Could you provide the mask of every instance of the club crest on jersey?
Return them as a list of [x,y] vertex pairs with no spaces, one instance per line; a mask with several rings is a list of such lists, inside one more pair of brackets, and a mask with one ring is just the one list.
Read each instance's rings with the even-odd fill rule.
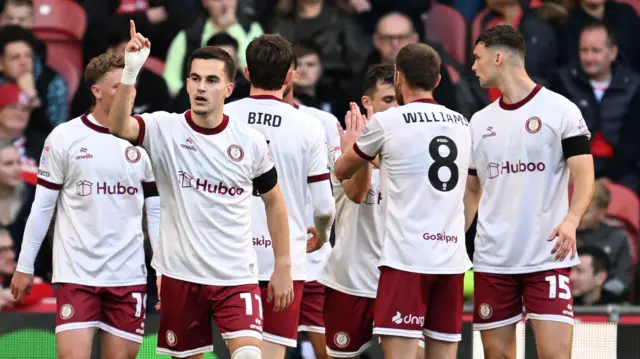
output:
[[478,314],[481,318],[486,320],[487,319],[491,318],[493,311],[492,307],[488,304],[486,303],[482,303],[478,308]]
[[141,156],[140,152],[137,148],[133,146],[130,146],[126,148],[125,153],[125,157],[128,162],[132,163],[136,163],[140,160]]
[[525,124],[525,128],[530,134],[534,134],[539,132],[542,127],[542,123],[540,118],[535,116],[528,119]]
[[344,348],[348,346],[350,342],[350,338],[348,334],[343,331],[340,331],[334,335],[334,342],[336,346],[340,348]]
[[74,310],[73,306],[69,304],[66,304],[62,306],[60,310],[60,315],[61,319],[66,320],[70,319],[74,314]]
[[227,150],[227,153],[230,159],[235,162],[240,162],[244,157],[244,152],[242,148],[240,146],[236,145],[230,145]]
[[168,345],[172,347],[176,346],[178,341],[178,339],[176,335],[173,331],[169,330],[166,333],[166,340]]

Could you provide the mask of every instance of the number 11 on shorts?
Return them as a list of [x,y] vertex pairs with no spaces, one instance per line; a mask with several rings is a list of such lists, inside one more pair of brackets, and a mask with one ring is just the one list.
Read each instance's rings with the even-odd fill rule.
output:
[[568,284],[569,282],[569,277],[562,275],[553,275],[545,277],[545,281],[549,282],[549,298],[554,299],[557,297],[561,299],[571,299],[571,292]]
[[[249,316],[253,315],[252,294],[253,293],[240,293],[240,296],[245,302],[246,315]],[[263,311],[262,307],[261,298],[258,294],[253,294],[254,297],[258,305],[259,315],[260,318],[263,318]]]

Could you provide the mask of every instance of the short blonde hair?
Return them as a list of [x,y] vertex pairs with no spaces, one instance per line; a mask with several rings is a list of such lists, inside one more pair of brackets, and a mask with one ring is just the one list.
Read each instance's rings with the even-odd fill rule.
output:
[[609,190],[605,184],[605,180],[601,179],[595,180],[595,187],[593,196],[592,200],[595,204],[598,209],[605,209],[609,206],[611,199],[611,194]]

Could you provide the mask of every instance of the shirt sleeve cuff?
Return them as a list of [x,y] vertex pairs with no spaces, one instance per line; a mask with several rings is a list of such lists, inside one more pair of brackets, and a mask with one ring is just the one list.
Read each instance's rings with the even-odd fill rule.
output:
[[361,151],[362,150],[358,147],[357,143],[354,143],[353,148],[356,154],[360,156],[362,158],[368,161],[371,161],[375,159],[375,156],[372,157],[368,155]]

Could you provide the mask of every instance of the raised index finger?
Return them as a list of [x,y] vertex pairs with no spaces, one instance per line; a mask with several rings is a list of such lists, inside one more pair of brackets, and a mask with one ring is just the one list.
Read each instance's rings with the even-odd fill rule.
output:
[[136,37],[136,33],[137,33],[135,24],[133,20],[130,20],[130,36],[132,39]]

